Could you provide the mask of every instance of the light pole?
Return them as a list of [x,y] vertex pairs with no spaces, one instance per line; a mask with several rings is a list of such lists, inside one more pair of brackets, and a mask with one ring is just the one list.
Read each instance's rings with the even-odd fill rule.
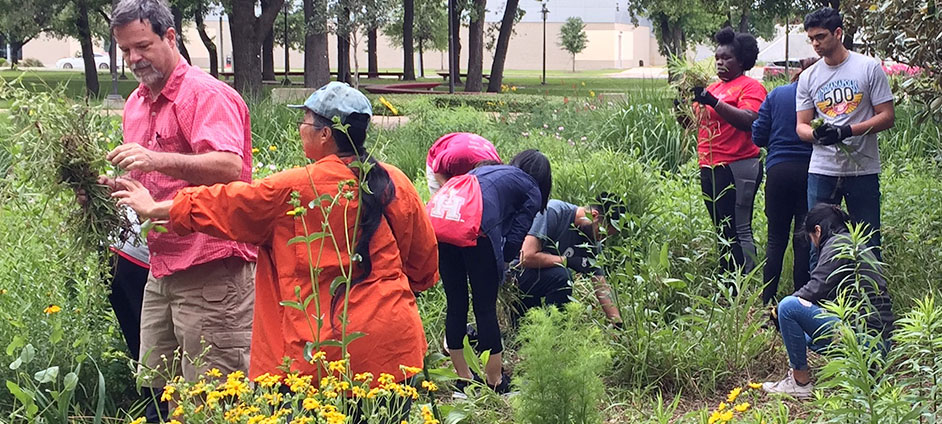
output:
[[448,38],[449,76],[449,93],[455,93],[455,82],[458,76],[457,65],[458,60],[456,58],[454,53],[455,47],[454,33],[453,29],[457,22],[454,22],[454,13],[455,7],[454,0],[448,0],[448,30],[449,34]]
[[283,81],[283,85],[290,85],[289,72],[290,67],[289,56],[288,27],[288,18],[289,2],[285,0],[284,7],[284,34],[285,76]]
[[226,66],[224,48],[223,20],[222,12],[219,16],[219,30],[220,50],[219,48],[220,56],[220,64],[222,72],[226,72]]
[[549,11],[546,6],[546,0],[542,1],[542,7],[541,11],[543,23],[543,45],[542,68],[542,78],[541,85],[546,85],[546,26],[547,16]]

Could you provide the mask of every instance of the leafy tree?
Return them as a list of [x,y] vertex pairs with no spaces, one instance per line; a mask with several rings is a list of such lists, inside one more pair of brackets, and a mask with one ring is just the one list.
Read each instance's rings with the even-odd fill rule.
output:
[[330,80],[327,34],[328,30],[327,19],[327,0],[303,0],[304,20],[305,24],[304,57],[304,87],[314,88],[322,86]]
[[486,7],[486,0],[473,0],[468,11],[469,18],[468,55],[467,78],[465,82],[465,92],[480,92],[483,87],[482,81],[483,77],[483,71],[484,31]]
[[[59,8],[55,5],[58,1],[52,0],[33,0],[26,2],[18,0],[0,0],[0,35],[10,44],[12,52],[18,52],[22,46],[44,31],[48,29]],[[15,53],[12,58],[8,58],[13,66],[18,63],[18,58]]]
[[225,0],[224,5],[230,12],[230,29],[233,51],[234,85],[237,90],[244,95],[255,96],[260,93],[262,80],[260,55],[261,43],[265,36],[272,28],[275,19],[283,6],[285,0],[269,0],[269,7],[261,12],[261,16],[256,16],[256,0]]
[[659,53],[667,57],[683,55],[690,44],[708,40],[713,33],[720,28],[726,17],[718,12],[715,4],[704,0],[637,0],[626,3],[634,24],[638,25],[638,18],[642,17],[651,21],[653,31],[658,41]]
[[572,55],[572,69],[575,73],[575,56],[586,48],[588,40],[585,30],[585,24],[581,18],[577,17],[569,17],[560,29],[559,44],[561,47]]
[[[419,57],[419,68],[420,76],[424,78],[424,54],[425,50],[445,51],[448,47],[447,5],[441,0],[415,0],[415,15],[423,17],[415,23],[413,34],[414,47],[418,49]],[[383,31],[395,47],[402,47],[402,27],[396,22],[401,22],[402,16],[402,11],[396,11],[391,14],[390,22],[394,24],[387,25]]]
[[378,77],[378,58],[377,54],[378,44],[378,30],[388,25],[393,19],[392,15],[396,5],[395,0],[365,0],[363,13],[364,27],[367,37],[368,77],[373,78]]

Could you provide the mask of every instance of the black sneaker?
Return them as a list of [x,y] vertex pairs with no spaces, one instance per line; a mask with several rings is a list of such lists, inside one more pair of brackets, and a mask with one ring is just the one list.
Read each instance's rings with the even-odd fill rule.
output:
[[502,395],[510,393],[510,387],[511,377],[507,374],[502,372],[500,384],[499,382],[496,386],[487,385],[492,389],[498,394]]
[[[467,399],[467,395],[465,394],[465,390],[470,384],[471,386],[471,381],[464,379],[458,379],[455,383],[455,390],[453,393],[452,397],[456,399]],[[484,384],[484,380],[477,375],[472,372],[472,380],[477,383]]]

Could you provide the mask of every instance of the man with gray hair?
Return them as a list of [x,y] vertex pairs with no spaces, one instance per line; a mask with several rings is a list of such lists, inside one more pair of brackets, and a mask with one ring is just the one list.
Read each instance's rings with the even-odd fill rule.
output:
[[[116,42],[140,86],[129,96],[123,114],[124,144],[107,154],[107,161],[128,172],[128,177],[140,181],[158,201],[172,199],[182,187],[251,180],[252,148],[248,107],[236,91],[182,59],[178,49],[171,11],[162,0],[123,0],[113,9],[111,27]],[[144,385],[160,389],[172,373],[181,371],[186,380],[195,380],[199,374],[214,368],[224,372],[247,371],[254,301],[254,277],[257,248],[199,233],[182,236],[171,231],[163,233],[153,231],[147,236],[151,267],[142,304],[140,360],[142,367],[157,370],[157,376]],[[171,362],[178,352],[183,360],[177,366]],[[114,181],[104,177],[102,181],[114,187]]]

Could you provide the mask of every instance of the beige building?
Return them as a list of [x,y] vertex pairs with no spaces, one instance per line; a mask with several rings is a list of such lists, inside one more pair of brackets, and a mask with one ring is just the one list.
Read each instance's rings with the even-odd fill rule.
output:
[[[650,27],[642,23],[638,26],[632,25],[615,0],[598,0],[590,2],[571,0],[549,0],[546,28],[546,65],[549,70],[572,70],[572,55],[558,46],[559,31],[565,19],[571,16],[581,16],[586,22],[587,48],[575,56],[576,70],[613,69],[624,69],[642,66],[663,65],[666,60],[657,53],[657,44]],[[541,4],[535,1],[523,1],[521,5],[526,11],[523,20],[516,25],[507,56],[506,69],[519,70],[542,70],[543,24],[540,11]],[[67,57],[75,57],[80,50],[79,41],[72,39],[59,39],[42,36],[23,46],[23,57],[39,59],[46,67],[54,67],[57,60]],[[220,63],[231,57],[232,47],[227,19],[215,17],[206,20],[207,31],[220,49]],[[403,57],[401,48],[393,47],[387,38],[381,34],[377,53],[379,69],[401,69]],[[193,64],[205,68],[209,66],[208,54],[193,26],[184,30],[184,39]],[[424,66],[427,76],[448,68],[446,52],[429,51],[424,53]],[[356,59],[362,72],[367,68],[366,39],[361,36],[356,49]],[[461,29],[461,69],[467,68],[467,27]],[[289,60],[292,69],[301,69],[303,61],[303,52],[291,50]],[[276,46],[274,53],[275,69],[284,69],[284,49]],[[331,65],[336,63],[336,36],[329,37]],[[487,19],[493,22],[499,21],[501,10],[489,11]],[[485,74],[490,69],[493,52],[485,51]],[[280,20],[275,21],[275,40],[283,36],[278,32]],[[488,7],[503,9],[492,0]],[[104,52],[100,42],[96,47],[96,52]],[[416,51],[416,69],[420,59]],[[226,70],[232,70],[230,61]],[[587,7],[581,3],[593,3]]]

